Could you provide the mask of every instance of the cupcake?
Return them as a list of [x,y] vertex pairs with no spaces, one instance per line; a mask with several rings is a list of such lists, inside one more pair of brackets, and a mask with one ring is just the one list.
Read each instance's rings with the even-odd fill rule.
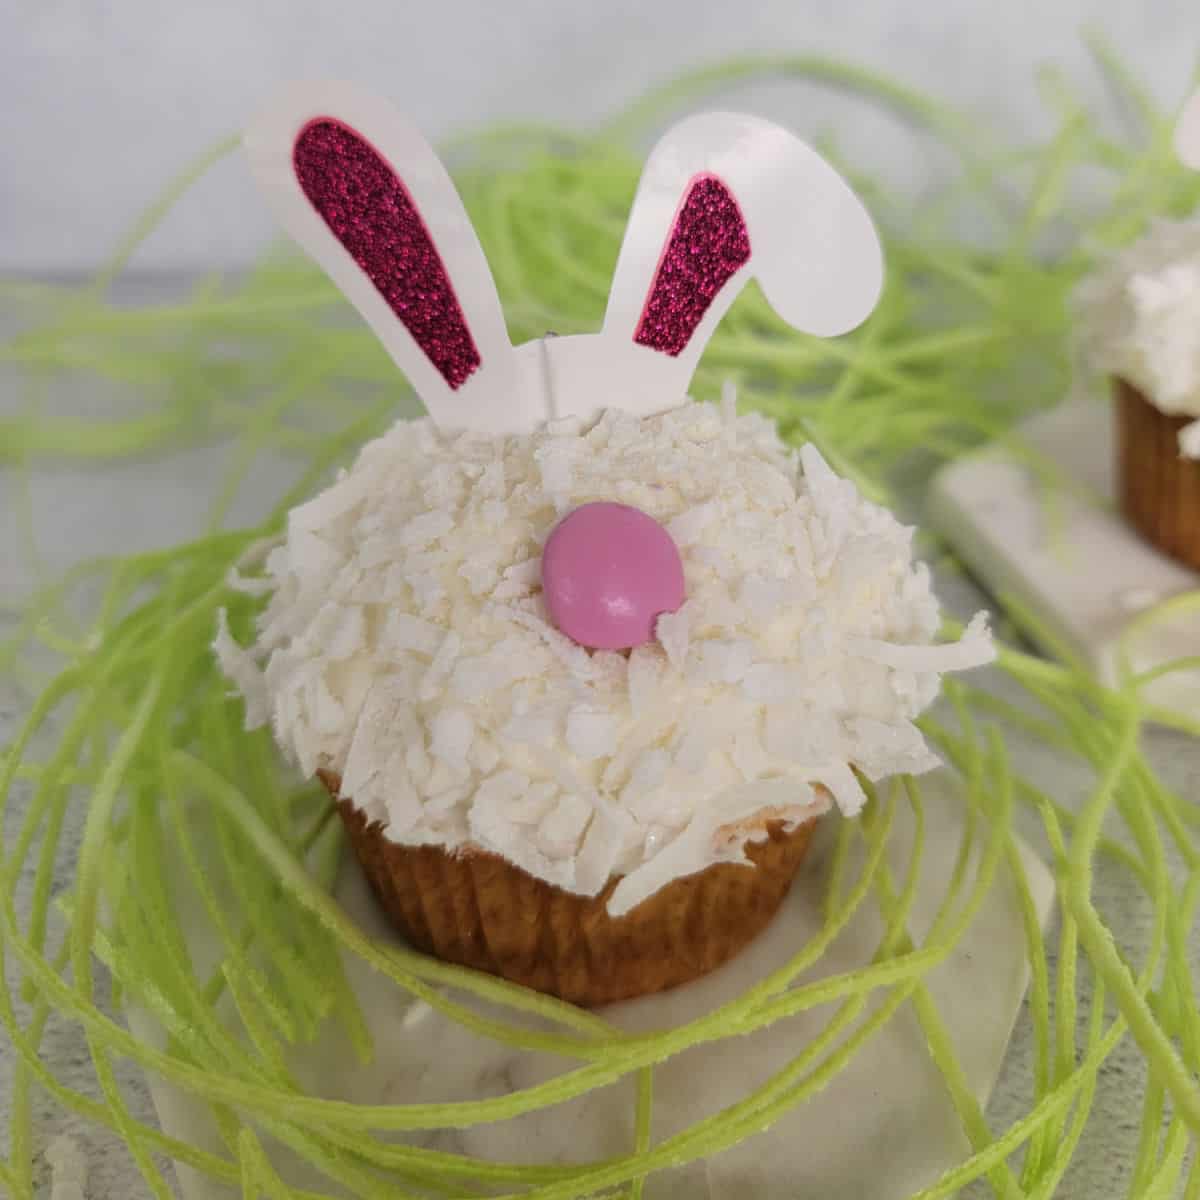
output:
[[324,492],[294,510],[249,587],[270,592],[252,646],[237,645],[222,618],[215,651],[245,698],[248,725],[271,722],[283,752],[330,790],[370,885],[401,934],[419,949],[591,1007],[684,984],[730,959],[772,920],[806,852],[816,819],[834,808],[852,818],[864,805],[863,781],[937,765],[914,720],[938,693],[940,673],[986,663],[994,654],[982,614],[953,645],[934,642],[940,620],[927,569],[912,560],[912,532],[834,473],[811,444],[794,451],[763,416],[688,399],[686,387],[706,336],[752,272],[781,314],[810,333],[836,334],[868,315],[881,285],[878,241],[855,195],[815,153],[772,124],[726,113],[690,119],[669,133],[650,156],[634,206],[602,333],[509,345],[485,261],[448,179],[426,144],[395,116],[341,88],[290,93],[249,136],[251,159],[286,225],[346,290],[420,390],[430,415],[394,425]]
[[[1081,285],[1076,296],[1082,356],[1086,369],[1111,376],[1116,412],[1117,491],[1123,511],[1139,532],[1159,549],[1192,568],[1200,570],[1200,219],[1160,222]],[[1177,145],[1183,161],[1200,167],[1200,94],[1187,108],[1178,128]]]

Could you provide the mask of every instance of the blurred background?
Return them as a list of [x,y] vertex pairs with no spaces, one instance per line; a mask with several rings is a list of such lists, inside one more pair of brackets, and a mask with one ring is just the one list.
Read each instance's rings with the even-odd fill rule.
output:
[[[1101,35],[1168,108],[1181,103],[1192,71],[1200,18],[1195,0],[706,0],[475,0],[209,0],[205,3],[155,0],[8,0],[0,62],[0,272],[72,273],[95,267],[163,184],[214,142],[236,131],[280,82],[311,76],[345,77],[392,98],[434,139],[500,120],[537,120],[591,127],[654,84],[695,66],[747,53],[832,55],[876,69],[942,97],[1007,134],[1044,128],[1047,110],[1033,78],[1038,64],[1054,64],[1085,96],[1104,87],[1090,62],[1083,35]],[[171,271],[236,266],[249,262],[272,237],[271,225],[236,156],[209,174],[138,253],[134,267]],[[930,170],[879,116],[795,83],[737,99],[812,136],[836,124],[839,142],[906,191],[921,188]]]

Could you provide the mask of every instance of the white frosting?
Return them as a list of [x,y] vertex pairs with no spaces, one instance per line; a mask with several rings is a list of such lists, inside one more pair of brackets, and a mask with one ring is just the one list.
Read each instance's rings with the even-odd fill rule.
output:
[[[1165,413],[1200,417],[1200,219],[1184,222],[1158,221],[1145,236],[1115,256],[1096,274],[1082,283],[1076,293],[1081,349],[1090,369],[1126,378]],[[1193,421],[1180,432],[1180,451],[1184,456],[1200,458],[1200,422]]]
[[[790,451],[765,418],[690,402],[652,419],[609,410],[588,428],[571,418],[523,435],[446,434],[427,420],[400,423],[370,445],[332,487],[291,513],[286,538],[265,556],[265,576],[274,589],[252,649],[241,649],[222,624],[216,645],[223,666],[247,699],[247,721],[272,720],[278,740],[308,775],[323,767],[341,774],[343,792],[398,844],[482,847],[569,891],[594,896],[613,874],[623,875],[608,908],[620,915],[670,881],[717,861],[738,860],[768,815],[796,824],[836,803],[851,816],[864,800],[850,764],[872,779],[937,764],[913,720],[939,691],[939,672],[983,664],[995,654],[981,614],[956,644],[933,645],[940,618],[926,567],[911,563],[911,531],[831,471],[814,447]],[[540,593],[539,551],[558,518],[582,503],[605,498],[632,504],[667,525],[683,558],[688,597],[681,611],[659,618],[656,642],[629,653],[587,652],[548,624]]]

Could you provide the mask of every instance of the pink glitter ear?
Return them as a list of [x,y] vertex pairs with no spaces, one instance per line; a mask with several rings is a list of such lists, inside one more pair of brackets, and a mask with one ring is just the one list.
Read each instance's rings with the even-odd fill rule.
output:
[[734,197],[718,178],[703,174],[692,181],[676,217],[673,229],[661,259],[634,337],[635,342],[675,357],[684,350],[715,297],[729,280],[750,258],[751,250],[747,226]]
[[323,116],[310,121],[297,136],[293,153],[294,170],[303,192],[341,244],[368,277],[452,390],[460,387],[482,362],[441,258],[406,188],[385,160],[362,137],[340,122]]

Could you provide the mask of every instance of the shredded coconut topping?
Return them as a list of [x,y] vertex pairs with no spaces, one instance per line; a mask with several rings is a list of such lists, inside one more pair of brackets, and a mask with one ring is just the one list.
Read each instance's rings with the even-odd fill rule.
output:
[[[592,424],[558,419],[525,436],[441,432],[428,420],[402,422],[368,446],[333,486],[291,513],[286,538],[266,556],[262,574],[274,589],[251,650],[236,646],[222,620],[215,647],[227,674],[247,697],[247,721],[272,720],[277,738],[308,775],[322,767],[342,775],[343,792],[398,844],[483,848],[568,891],[594,896],[613,874],[623,876],[608,906],[618,916],[668,882],[717,861],[737,860],[768,818],[797,824],[836,804],[852,816],[865,798],[853,768],[869,778],[930,769],[937,761],[912,721],[937,695],[940,673],[986,663],[995,653],[982,615],[956,644],[933,644],[940,617],[926,568],[911,561],[912,532],[832,472],[812,445],[795,453],[762,416],[690,402],[652,419],[609,410]],[[558,518],[596,499],[628,502],[661,521],[674,536],[684,564],[688,600],[678,612],[658,618],[655,642],[626,653],[586,651],[549,624],[540,594],[540,549]]]
[[[1099,273],[1082,283],[1076,293],[1081,352],[1090,369],[1124,377],[1165,413],[1200,417],[1200,219],[1184,222],[1158,221],[1144,237],[1115,256]],[[1200,420],[1191,422],[1179,434],[1181,455],[1200,459]]]

